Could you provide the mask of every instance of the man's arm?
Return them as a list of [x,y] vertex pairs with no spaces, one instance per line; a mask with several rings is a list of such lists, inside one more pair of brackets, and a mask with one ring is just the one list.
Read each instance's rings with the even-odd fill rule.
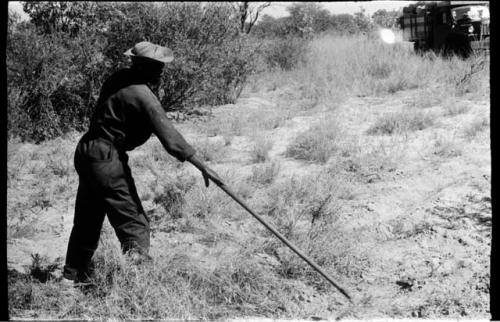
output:
[[187,160],[191,163],[202,172],[204,179],[206,187],[210,186],[209,185],[209,179],[213,181],[216,185],[220,186],[224,184],[223,183],[222,181],[217,174],[217,173],[208,167],[200,160],[195,156],[197,155],[193,155]]
[[152,93],[148,93],[143,105],[143,109],[149,119],[153,132],[158,138],[168,153],[176,157],[179,161],[183,162],[195,154],[195,149],[187,143],[183,136],[175,129],[171,121],[167,118],[166,114],[157,98]]
[[149,119],[153,129],[153,131],[157,136],[168,153],[172,155],[182,162],[187,160],[200,170],[204,178],[205,184],[208,188],[210,179],[218,185],[222,185],[222,182],[216,173],[205,165],[195,154],[196,152],[192,146],[188,144],[182,135],[176,130],[171,122],[167,117],[160,103],[154,94],[151,93],[149,98],[144,105],[144,109]]

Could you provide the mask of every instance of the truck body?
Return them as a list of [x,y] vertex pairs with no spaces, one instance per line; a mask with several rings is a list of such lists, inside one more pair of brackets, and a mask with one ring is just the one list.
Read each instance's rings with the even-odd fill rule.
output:
[[413,5],[403,8],[403,16],[398,20],[403,31],[403,39],[414,43],[415,50],[431,50],[448,53],[451,52],[466,56],[474,50],[484,49],[489,50],[489,39],[490,33],[489,26],[490,22],[489,5],[489,1],[433,1],[418,5]]

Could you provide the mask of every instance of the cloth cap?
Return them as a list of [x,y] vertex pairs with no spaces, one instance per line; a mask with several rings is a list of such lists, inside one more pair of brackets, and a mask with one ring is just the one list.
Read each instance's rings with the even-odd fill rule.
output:
[[134,47],[127,50],[124,54],[128,56],[134,57],[138,57],[151,59],[159,62],[166,63],[173,61],[173,53],[171,49],[164,47],[145,41],[137,43]]

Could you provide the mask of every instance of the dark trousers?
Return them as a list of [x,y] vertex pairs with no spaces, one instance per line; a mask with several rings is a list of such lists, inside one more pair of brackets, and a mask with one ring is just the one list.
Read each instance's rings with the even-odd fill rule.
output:
[[76,149],[74,161],[79,178],[79,185],[76,200],[73,228],[70,236],[66,259],[65,275],[86,272],[98,244],[104,218],[106,214],[115,231],[124,251],[137,250],[141,253],[147,253],[150,245],[149,226],[149,221],[145,214],[138,196],[128,163],[128,157],[125,152],[119,152],[111,142],[100,138],[90,139],[85,136],[80,141]]

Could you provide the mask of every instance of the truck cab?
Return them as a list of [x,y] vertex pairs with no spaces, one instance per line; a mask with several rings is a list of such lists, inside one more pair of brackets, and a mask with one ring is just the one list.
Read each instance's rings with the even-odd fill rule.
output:
[[455,7],[451,9],[451,12],[453,20],[453,30],[467,36],[471,43],[472,49],[489,49],[489,40],[490,32],[489,28],[490,20],[490,14],[488,6],[474,5],[470,5],[466,6]]
[[489,49],[489,3],[484,1],[480,2],[454,1],[437,1],[414,5],[403,8],[403,15],[399,20],[403,33],[403,39],[414,43],[415,50],[431,50],[448,53],[451,52],[466,56],[474,49]]

